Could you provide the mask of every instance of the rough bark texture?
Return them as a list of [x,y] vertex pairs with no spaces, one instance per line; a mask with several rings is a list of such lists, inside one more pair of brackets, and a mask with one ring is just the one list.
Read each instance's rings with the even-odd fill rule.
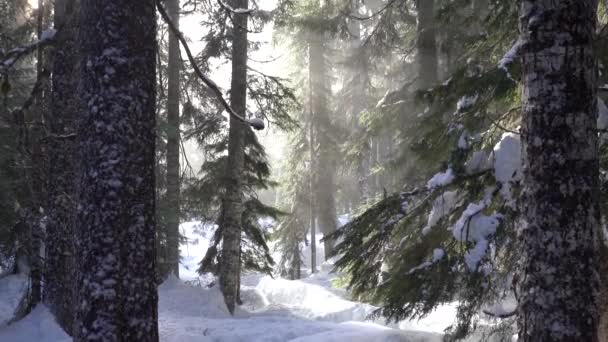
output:
[[418,53],[417,56],[417,62],[419,66],[419,85],[421,89],[429,88],[438,82],[438,66],[437,51],[434,5],[435,0],[417,0],[416,5],[418,11],[417,22],[417,38],[416,45]]
[[597,299],[599,282],[598,267],[598,145],[596,131],[596,63],[592,46],[596,20],[597,0],[523,0],[520,7],[523,75],[522,109],[523,113],[521,136],[524,165],[522,223],[520,228],[521,258],[518,323],[520,341],[597,341],[598,312]]
[[[220,286],[226,304],[230,312],[234,313],[235,305],[238,298],[238,289],[240,277],[240,256],[243,203],[243,194],[242,183],[244,160],[245,132],[247,128],[245,124],[231,116],[230,119],[226,192],[223,202],[223,240],[220,271]],[[235,112],[245,118],[246,112],[247,78],[247,14],[233,14],[234,19],[232,55],[232,75],[230,95],[231,105]],[[248,8],[248,0],[232,0],[232,8]]]
[[[334,196],[336,192],[335,177],[335,152],[336,143],[329,112],[328,99],[326,95],[330,93],[325,56],[325,49],[322,38],[314,33],[310,42],[309,55],[311,78],[313,119],[315,138],[317,145],[317,154],[315,164],[315,203],[318,204],[317,209],[320,229],[324,235],[334,232],[337,227],[337,220]],[[333,248],[333,241],[327,238],[324,242],[325,256],[330,255]]]
[[48,156],[50,161],[48,165],[48,200],[47,204],[45,274],[44,301],[64,330],[71,335],[73,326],[74,264],[73,252],[74,232],[74,213],[75,209],[74,186],[75,120],[78,114],[78,99],[77,95],[78,75],[78,58],[76,42],[77,28],[75,7],[78,1],[62,0],[55,0],[55,27],[63,27],[56,38],[58,42],[54,52],[51,101],[48,128],[51,137],[48,141]]
[[78,40],[81,58],[79,94],[83,107],[78,123],[77,157],[79,161],[77,176],[76,253],[76,285],[78,290],[74,341],[158,341],[157,298],[155,275],[155,194],[154,190],[155,114],[155,73],[156,29],[155,4],[153,0],[82,0],[79,21],[88,25],[81,25]]
[[[179,158],[180,146],[180,141],[179,82],[179,66],[180,62],[179,49],[179,42],[176,36],[169,32],[168,75],[167,112],[167,121],[168,125],[167,134],[167,204],[168,208],[167,225],[167,240],[168,268],[169,272],[179,277],[179,230],[180,208],[179,198],[180,196],[180,162]],[[168,13],[176,27],[179,28],[179,0],[168,0],[166,3]]]
[[600,276],[601,284],[599,294],[598,309],[599,307],[600,318],[598,328],[598,336],[599,342],[608,342],[608,247],[606,244],[606,236],[603,236],[602,241],[600,244]]

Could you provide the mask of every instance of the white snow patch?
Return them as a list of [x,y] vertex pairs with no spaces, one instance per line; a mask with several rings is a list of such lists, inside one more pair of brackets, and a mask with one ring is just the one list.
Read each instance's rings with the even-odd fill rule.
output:
[[67,335],[59,326],[50,312],[44,305],[39,305],[34,308],[30,314],[23,319],[5,327],[0,326],[0,341],[13,342],[71,342],[72,338]]
[[500,191],[503,197],[509,205],[514,205],[511,187],[512,183],[519,181],[522,176],[521,144],[519,135],[511,133],[504,133],[501,139],[494,148],[494,175],[497,181],[501,183],[502,187]]
[[469,147],[469,141],[468,143],[469,134],[467,130],[463,131],[459,138],[457,145],[459,149],[463,150],[467,150]]
[[450,167],[444,172],[435,174],[427,183],[427,188],[429,189],[433,189],[437,187],[442,186],[449,185],[455,178],[453,171]]
[[[300,280],[273,279],[267,276],[255,273],[242,276],[241,296],[245,304],[237,308],[234,316],[229,315],[217,286],[209,288],[190,285],[179,279],[172,277],[159,286],[159,322],[160,342],[265,342],[306,341],[310,342],[347,341],[351,342],[366,341],[432,341],[441,341],[441,332],[452,323],[455,314],[450,305],[441,307],[422,320],[404,321],[387,328],[383,321],[363,322],[376,307],[347,299],[349,295],[346,290],[332,287],[334,280],[341,275],[328,272],[332,267],[331,261],[319,265],[319,272]],[[44,306],[40,306],[23,320],[7,327],[0,326],[0,341],[23,342],[35,341],[46,342],[66,342],[71,340],[60,328]],[[216,225],[190,222],[181,225],[180,229],[189,241],[181,246],[182,263],[179,274],[187,280],[200,280],[194,271],[210,243]],[[11,310],[15,303],[13,299],[20,290],[18,285],[27,278],[12,279],[9,287],[6,277],[0,280],[0,313],[4,312],[4,306],[12,300]],[[444,253],[439,250],[433,252],[433,260],[440,260]],[[322,252],[322,244],[317,245]]]
[[476,102],[478,98],[477,94],[470,96],[466,95],[460,98],[457,103],[457,112],[460,113],[467,110],[473,106]]
[[474,152],[470,158],[465,164],[465,169],[467,174],[472,174],[490,169],[492,167],[492,163],[487,152],[483,150],[479,150]]
[[511,80],[514,80],[512,76],[509,72],[508,67],[519,57],[521,49],[523,45],[522,41],[518,39],[510,49],[501,59],[498,63],[498,68],[504,71]]
[[423,235],[427,235],[430,231],[434,225],[435,225],[453,209],[456,204],[458,200],[457,191],[447,191],[442,194],[435,199],[433,206],[429,215],[427,225],[423,228],[422,233]]
[[477,270],[478,264],[485,255],[489,244],[487,238],[495,233],[502,217],[499,213],[488,216],[484,215],[482,212],[488,205],[483,201],[479,203],[470,203],[457,222],[451,228],[453,236],[456,240],[461,242],[470,241],[476,243],[475,247],[469,250],[465,255],[465,262],[469,270],[473,271]]
[[0,326],[6,323],[13,318],[14,311],[15,311],[24,292],[28,286],[28,276],[24,274],[18,274],[14,275],[8,275],[0,278]]

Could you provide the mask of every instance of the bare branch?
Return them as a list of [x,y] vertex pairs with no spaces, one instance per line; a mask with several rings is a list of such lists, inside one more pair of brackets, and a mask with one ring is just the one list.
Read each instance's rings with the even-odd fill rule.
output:
[[191,65],[197,75],[201,80],[213,93],[228,113],[234,118],[253,127],[255,129],[260,130],[264,128],[263,125],[259,125],[258,121],[253,122],[241,116],[234,111],[225,99],[220,89],[217,84],[205,75],[203,73],[198,66],[184,37],[171,20],[165,9],[164,9],[159,0],[156,1],[157,8],[163,19],[166,22],[173,34],[175,34],[185,50]]
[[[39,48],[43,48],[55,42],[55,30],[50,29],[46,31],[43,34],[41,39],[35,42],[28,45],[10,50],[5,54],[1,56],[0,63],[0,71],[6,70],[13,66],[17,61],[33,52],[38,50]],[[44,34],[48,32],[48,34]]]

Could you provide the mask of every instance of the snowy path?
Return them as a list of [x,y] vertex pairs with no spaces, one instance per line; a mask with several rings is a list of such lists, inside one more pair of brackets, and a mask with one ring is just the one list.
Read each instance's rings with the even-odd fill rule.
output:
[[[159,287],[159,328],[162,342],[343,342],[441,342],[441,331],[452,322],[455,308],[447,306],[421,321],[400,322],[398,330],[364,320],[374,307],[345,299],[346,290],[331,288],[332,279],[336,276],[327,273],[329,267],[325,266],[319,273],[301,280],[292,281],[254,274],[244,276],[242,282],[242,297],[245,303],[237,311],[234,317],[230,316],[225,307],[222,296],[217,287],[208,288],[191,285],[175,278],[169,279]],[[21,342],[37,341],[42,342],[67,342],[71,339],[59,328],[46,308],[40,307],[23,320],[7,327],[0,324],[0,341]],[[201,227],[194,224],[184,224],[182,233],[188,238],[188,244],[182,246],[183,264],[180,273],[182,279],[193,280],[199,277],[194,271],[205,252],[212,234],[212,227]],[[16,278],[9,283],[0,281],[0,319],[11,316],[6,312],[13,303],[20,284]]]

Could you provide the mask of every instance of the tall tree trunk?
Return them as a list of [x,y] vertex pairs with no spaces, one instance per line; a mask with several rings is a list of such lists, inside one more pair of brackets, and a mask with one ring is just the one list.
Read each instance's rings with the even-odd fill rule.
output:
[[[29,136],[30,142],[29,147],[31,152],[30,159],[31,195],[29,206],[26,216],[26,220],[28,229],[29,246],[28,250],[29,256],[30,278],[30,300],[26,312],[29,312],[42,298],[42,266],[41,252],[43,235],[42,226],[42,202],[45,197],[44,180],[44,154],[42,142],[43,124],[43,120],[44,112],[47,108],[47,97],[48,83],[46,80],[45,69],[46,55],[40,46],[37,50],[37,60],[36,69],[37,81],[42,83],[41,90],[36,98],[34,107],[29,121],[31,125],[31,130]],[[42,39],[44,20],[44,0],[38,0],[37,29],[37,33],[38,39]]]
[[78,40],[81,55],[79,95],[83,105],[81,117],[78,121],[77,156],[79,163],[77,170],[76,259],[76,284],[78,291],[74,337],[74,341],[158,341],[157,294],[155,276],[155,192],[154,183],[155,139],[155,83],[156,21],[154,0],[82,0],[79,21],[88,24],[80,26]]
[[44,301],[65,331],[71,334],[73,325],[74,265],[73,251],[74,221],[73,213],[75,209],[74,186],[75,121],[79,111],[77,94],[78,76],[78,58],[76,42],[77,26],[76,22],[77,16],[76,8],[78,0],[55,0],[55,27],[63,27],[57,36],[58,44],[54,51],[51,101],[48,127],[51,137],[48,141],[48,155],[50,161],[48,167],[48,194],[46,232],[46,253]]
[[[352,118],[353,122],[352,127],[360,134],[364,129],[360,123],[360,119],[361,113],[368,107],[366,92],[365,88],[369,81],[367,59],[361,55],[361,24],[359,20],[351,19],[349,26],[349,31],[352,36],[351,47],[351,55],[355,58],[356,64],[352,65],[348,76],[350,78],[349,82],[352,87]],[[370,196],[369,182],[370,164],[370,145],[366,144],[357,161],[356,175],[359,195],[360,197],[356,204],[360,205],[366,203]],[[358,15],[360,6],[360,0],[351,0],[351,6],[353,15]]]
[[606,236],[602,236],[600,244],[600,264],[599,268],[600,272],[600,280],[601,284],[599,294],[598,306],[600,317],[598,327],[598,336],[599,342],[608,342],[608,247],[606,244]]
[[[220,273],[220,286],[228,309],[233,315],[238,295],[238,288],[240,276],[240,255],[242,223],[243,202],[242,176],[243,178],[245,134],[247,127],[244,123],[230,116],[226,193],[223,202],[224,215],[221,223],[223,227],[223,240]],[[247,24],[248,18],[247,14],[234,14],[233,42],[232,51],[232,75],[230,95],[231,105],[235,112],[245,118],[246,115],[247,77]],[[232,8],[248,8],[248,0],[232,0]]]
[[521,254],[518,323],[520,341],[597,341],[598,313],[597,299],[599,282],[598,267],[598,230],[599,218],[598,159],[596,87],[597,72],[593,46],[596,21],[597,0],[522,0],[521,5],[520,24],[522,47],[522,147],[524,165],[522,223],[520,230]]
[[[180,60],[179,51],[179,42],[176,36],[170,31],[169,37],[168,72],[167,123],[168,121],[167,140],[167,201],[168,209],[167,226],[168,268],[170,272],[179,278],[179,231],[180,209],[179,196],[180,198],[180,162],[179,158],[180,146],[180,123],[179,100],[180,93],[179,86],[179,69]],[[179,28],[179,0],[167,0],[166,3],[168,13],[176,27]]]
[[316,273],[317,256],[316,247],[316,221],[317,217],[315,192],[316,194],[316,162],[314,134],[314,112],[312,109],[313,98],[312,97],[312,78],[309,76],[309,85],[310,89],[309,94],[309,117],[309,136],[310,170],[309,188],[310,210],[309,220],[310,230],[310,234],[311,238],[310,242],[311,256],[311,273]]
[[420,89],[425,89],[435,85],[438,81],[438,65],[435,22],[434,4],[435,0],[417,0],[416,5],[418,13],[417,20],[417,62],[419,66],[419,77],[418,82]]
[[[335,137],[331,128],[332,124],[329,113],[328,98],[329,86],[322,33],[313,32],[310,42],[309,57],[311,76],[312,98],[312,107],[314,118],[313,123],[316,142],[318,146],[317,157],[315,164],[315,201],[318,205],[317,210],[320,228],[324,235],[332,234],[337,228],[337,221],[334,195],[336,191],[335,180]],[[332,253],[334,243],[329,239],[324,239],[324,248],[326,257]]]

